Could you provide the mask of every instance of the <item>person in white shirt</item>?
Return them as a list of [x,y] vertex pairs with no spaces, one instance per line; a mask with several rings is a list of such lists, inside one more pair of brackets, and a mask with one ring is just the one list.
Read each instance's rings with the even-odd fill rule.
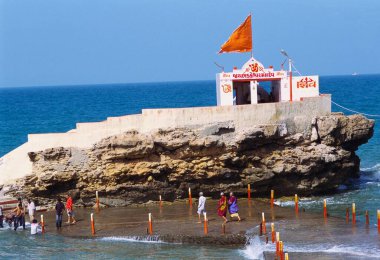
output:
[[35,219],[34,219],[31,224],[31,235],[36,235],[39,231],[39,225],[37,220]]
[[205,209],[206,198],[203,196],[203,192],[200,192],[199,195],[198,208],[197,212],[199,217],[199,219],[198,223],[201,223],[201,215],[202,215],[206,212]]
[[28,200],[28,212],[31,224],[35,218],[34,219],[36,208],[34,202],[29,199]]

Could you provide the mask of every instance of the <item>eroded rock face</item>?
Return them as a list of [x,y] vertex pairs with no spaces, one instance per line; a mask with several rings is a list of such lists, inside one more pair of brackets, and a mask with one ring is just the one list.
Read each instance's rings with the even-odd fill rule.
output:
[[358,177],[360,160],[355,154],[356,149],[373,135],[374,122],[360,115],[346,116],[342,114],[334,114],[330,116],[317,117],[311,122],[309,131],[292,135],[288,134],[286,125],[268,125],[236,130],[231,122],[222,122],[217,124],[187,128],[164,129],[148,134],[143,134],[133,131],[114,136],[104,139],[88,150],[73,148],[54,148],[28,154],[33,163],[33,174],[17,181],[14,185],[6,187],[8,194],[15,196],[23,195],[35,198],[42,203],[52,203],[57,196],[71,192],[82,205],[93,205],[95,191],[99,191],[103,204],[111,206],[119,206],[156,200],[161,194],[165,200],[173,200],[187,197],[187,188],[191,187],[194,193],[202,191],[208,196],[216,196],[221,191],[233,191],[238,194],[245,194],[248,182],[252,185],[254,193],[267,196],[270,189],[276,189],[276,195],[307,195],[332,191],[352,177]]

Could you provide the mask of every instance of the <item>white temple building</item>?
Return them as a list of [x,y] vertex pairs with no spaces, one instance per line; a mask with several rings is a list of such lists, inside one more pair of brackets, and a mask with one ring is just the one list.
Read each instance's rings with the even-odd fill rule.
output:
[[[232,72],[223,72],[216,74],[216,82],[217,104],[219,106],[252,104],[278,102],[301,101],[307,97],[315,97],[319,96],[319,76],[292,76],[291,63],[289,63],[289,71],[281,70],[275,71],[272,66],[265,68],[263,64],[252,57],[245,63],[241,69],[234,68]],[[270,82],[270,89],[266,89],[262,86],[266,82]]]

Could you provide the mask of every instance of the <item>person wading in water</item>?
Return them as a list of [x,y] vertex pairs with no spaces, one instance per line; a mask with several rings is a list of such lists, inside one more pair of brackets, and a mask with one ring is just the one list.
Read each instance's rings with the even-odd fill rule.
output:
[[0,228],[3,228],[3,218],[4,218],[2,210],[2,206],[0,206]]
[[200,192],[199,195],[198,209],[197,211],[199,219],[198,223],[201,223],[201,215],[202,215],[206,212],[205,209],[206,198],[203,196],[203,192]]
[[31,202],[31,199],[28,199],[28,205],[27,203],[29,217],[30,219],[31,224],[35,218],[35,214],[36,210],[35,204],[32,200]]
[[66,208],[68,217],[68,221],[65,223],[70,224],[75,224],[76,222],[75,218],[74,217],[73,205],[73,201],[70,195],[71,194],[67,194]]
[[218,216],[222,217],[224,221],[223,225],[224,223],[225,225],[228,221],[226,217],[227,211],[227,199],[223,192],[221,193],[221,197],[218,203]]
[[239,222],[241,221],[241,219],[238,213],[238,210],[237,199],[234,195],[233,192],[230,192],[230,197],[228,201],[230,217],[233,218],[233,217],[237,217]]
[[58,198],[57,201],[55,208],[56,212],[56,228],[61,230],[62,224],[63,213],[65,209],[64,203],[63,205],[61,198]]
[[[12,211],[15,213],[14,222],[14,230],[16,231],[19,225],[23,225],[23,213],[24,215],[23,207],[21,203],[17,204],[19,205]],[[25,227],[24,228],[25,230]]]

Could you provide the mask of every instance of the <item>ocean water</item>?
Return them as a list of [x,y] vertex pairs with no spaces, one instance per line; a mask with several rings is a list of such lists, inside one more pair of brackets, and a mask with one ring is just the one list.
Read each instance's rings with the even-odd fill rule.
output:
[[[100,121],[112,116],[140,113],[142,108],[156,108],[210,106],[216,104],[214,81],[103,85],[46,87],[0,88],[0,157],[26,141],[28,133],[64,132],[76,127],[74,123]],[[119,258],[136,259],[141,256],[147,259],[245,259],[261,259],[263,251],[268,249],[257,239],[253,238],[251,245],[241,249],[166,244],[157,242],[137,242],[130,238],[79,239],[50,235],[39,237],[30,237],[27,232],[12,232],[6,229],[0,229],[0,259],[26,257],[33,259],[56,258],[75,258],[79,257],[93,259]],[[329,214],[344,217],[345,209],[355,202],[357,206],[358,222],[364,222],[364,210],[370,210],[371,223],[375,223],[375,210],[380,208],[380,128],[377,123],[373,138],[359,149],[358,154],[361,159],[361,178],[341,187],[339,194],[310,198],[301,198],[300,205],[308,211],[320,212],[324,197],[328,200]],[[380,75],[361,75],[357,76],[329,76],[320,78],[321,93],[331,93],[333,101],[354,110],[370,114],[380,114],[379,96],[380,86]],[[290,246],[290,252],[321,252],[334,254],[350,250],[356,253],[357,258],[366,259],[379,253],[378,248],[374,249],[341,244],[324,246],[311,244]],[[352,114],[334,105],[333,110]],[[285,202],[283,206],[292,206],[292,202]]]
[[110,237],[95,239],[78,239],[49,234],[32,236],[26,231],[21,231],[14,232],[6,228],[0,230],[0,258],[5,259],[103,259],[201,259],[245,259],[243,250],[238,250],[229,248],[211,247],[185,245],[164,243],[157,241],[136,241],[135,239],[127,237]]

